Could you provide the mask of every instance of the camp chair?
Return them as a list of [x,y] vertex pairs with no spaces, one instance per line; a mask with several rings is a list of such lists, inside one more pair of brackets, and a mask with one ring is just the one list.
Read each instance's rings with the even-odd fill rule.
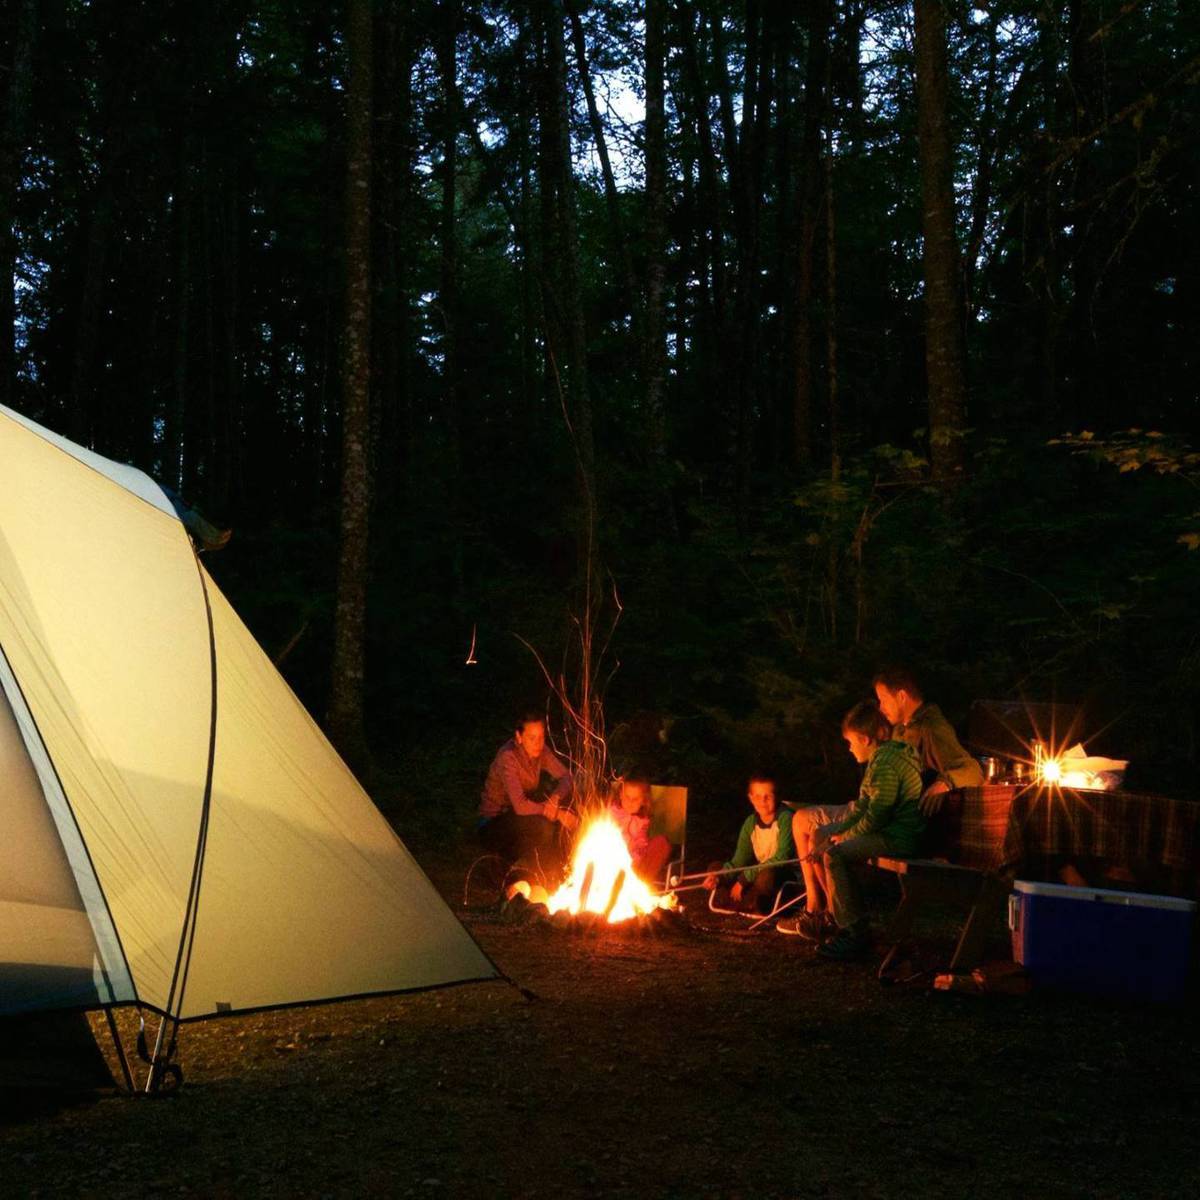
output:
[[751,931],[773,920],[785,911],[790,909],[806,896],[806,888],[801,880],[787,880],[780,887],[776,895],[774,904],[771,910],[765,914],[756,913],[719,905],[716,901],[717,893],[716,889],[709,893],[708,908],[714,914],[742,916],[752,921]]
[[687,801],[688,791],[686,787],[667,785],[650,785],[650,823],[647,836],[654,837],[662,834],[677,852],[668,863],[662,885],[664,891],[671,889],[673,879],[685,874]]

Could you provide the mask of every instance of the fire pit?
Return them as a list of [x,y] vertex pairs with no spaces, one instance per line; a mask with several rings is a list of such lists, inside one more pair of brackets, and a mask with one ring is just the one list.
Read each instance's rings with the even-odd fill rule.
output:
[[658,895],[637,876],[620,830],[606,815],[589,820],[579,835],[566,881],[552,893],[525,881],[516,882],[507,890],[506,911],[513,920],[543,921],[562,930],[580,932],[611,926],[640,930],[661,927],[677,906],[673,895]]

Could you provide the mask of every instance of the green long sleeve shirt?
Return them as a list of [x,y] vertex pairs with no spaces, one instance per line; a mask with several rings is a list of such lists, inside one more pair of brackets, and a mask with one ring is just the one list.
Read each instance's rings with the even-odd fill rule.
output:
[[983,786],[982,770],[977,760],[966,751],[960,743],[954,729],[935,704],[924,703],[915,712],[906,725],[897,725],[893,731],[893,738],[908,743],[916,752],[922,770],[935,771],[938,778],[954,788]]
[[876,832],[887,837],[898,854],[911,855],[917,852],[926,821],[917,804],[923,789],[916,752],[905,742],[892,740],[878,743],[869,761],[860,786],[859,794],[848,817],[833,830],[850,838]]
[[792,814],[789,809],[779,808],[773,823],[777,831],[773,852],[760,860],[757,856],[754,843],[755,827],[765,832],[771,827],[761,825],[756,814],[749,816],[741,828],[733,857],[723,865],[726,869],[746,867],[741,876],[746,882],[753,883],[760,869],[796,858],[791,826]]

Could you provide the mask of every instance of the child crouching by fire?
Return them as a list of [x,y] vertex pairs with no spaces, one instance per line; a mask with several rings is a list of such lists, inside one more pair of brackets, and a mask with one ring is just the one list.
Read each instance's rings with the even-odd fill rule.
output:
[[632,861],[635,874],[646,884],[657,885],[661,883],[672,849],[670,842],[661,834],[653,837],[649,836],[651,795],[649,782],[642,777],[631,776],[616,780],[609,806],[608,816],[621,832]]
[[[755,812],[743,822],[733,857],[724,863],[711,863],[703,886],[710,891],[727,888],[730,905],[744,912],[770,912],[779,889],[789,876],[789,869],[780,865],[795,859],[790,810],[778,806],[775,793],[775,780],[759,772],[749,779],[748,798]],[[729,885],[730,876],[718,877],[714,872],[741,868]]]

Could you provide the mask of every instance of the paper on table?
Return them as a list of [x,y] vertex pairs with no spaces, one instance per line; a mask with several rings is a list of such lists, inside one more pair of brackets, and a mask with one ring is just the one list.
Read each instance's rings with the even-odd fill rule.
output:
[[1099,756],[1088,756],[1082,744],[1077,743],[1059,756],[1063,766],[1073,771],[1084,771],[1094,774],[1110,771],[1123,772],[1128,766],[1129,760],[1117,760]]

